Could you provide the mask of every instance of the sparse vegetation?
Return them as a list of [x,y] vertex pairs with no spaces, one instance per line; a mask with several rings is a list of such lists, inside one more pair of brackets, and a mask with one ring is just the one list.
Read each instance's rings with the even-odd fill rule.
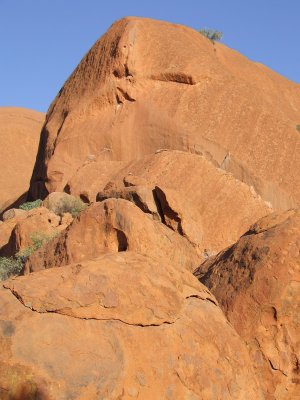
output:
[[18,207],[23,210],[28,211],[32,209],[40,207],[42,203],[42,200],[38,199],[37,200],[30,202],[23,203],[23,204]]
[[69,213],[74,217],[78,216],[82,211],[86,209],[87,205],[88,204],[84,203],[80,198],[73,197],[72,196],[61,199],[61,200],[57,205],[55,211],[55,213],[59,215],[63,215],[65,213]]
[[47,243],[53,238],[54,238],[56,234],[48,235],[38,232],[30,236],[31,242],[32,240],[32,245],[25,248],[16,253],[14,257],[0,257],[0,281],[6,280],[10,277],[15,275],[19,275],[22,269],[24,264],[30,255]]
[[300,124],[297,124],[296,127],[296,129],[299,133],[300,131]]
[[199,32],[201,34],[207,38],[213,43],[216,41],[220,41],[222,39],[223,33],[219,31],[212,29],[207,29],[203,28],[205,29],[200,29]]
[[22,269],[23,265],[21,258],[17,257],[0,257],[0,281],[6,280],[7,279],[11,276],[15,275],[19,275]]

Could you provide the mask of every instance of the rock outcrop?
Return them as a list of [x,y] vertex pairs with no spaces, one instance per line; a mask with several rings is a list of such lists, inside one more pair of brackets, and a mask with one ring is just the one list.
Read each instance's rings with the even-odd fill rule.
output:
[[240,239],[236,244],[207,261],[199,267],[195,274],[215,295],[227,317],[239,334],[246,342],[258,377],[267,400],[292,400],[298,398],[300,391],[300,343],[299,338],[300,324],[300,212],[298,208],[281,214],[275,213],[262,219],[254,225]]
[[83,59],[62,88],[48,111],[32,179],[30,193],[33,198],[44,197],[49,192],[63,190],[69,180],[81,166],[88,163],[92,168],[95,160],[129,161],[161,149],[177,149],[205,155],[218,166],[233,173],[236,178],[254,187],[257,192],[276,209],[284,209],[300,204],[300,137],[295,125],[299,124],[300,104],[300,87],[268,69],[250,61],[236,52],[221,44],[213,44],[193,29],[160,21],[129,17],[116,22],[103,37],[99,39]]
[[30,180],[37,153],[40,133],[44,119],[44,114],[36,111],[21,108],[5,107],[0,107],[0,146],[1,150],[0,165],[0,213],[15,202],[19,204],[26,201],[27,192],[29,188]]
[[166,259],[174,265],[193,271],[202,258],[189,241],[150,216],[142,211],[131,202],[123,199],[109,199],[104,201],[93,204],[76,219],[67,229],[30,257],[26,265],[26,272],[31,272],[46,268],[65,265],[91,259],[108,252],[114,253],[132,251],[159,259]]
[[[146,156],[137,161],[133,161],[122,167],[118,165],[113,172],[107,174],[106,181],[102,176],[98,181],[98,174],[101,170],[102,162],[95,161],[94,175],[89,164],[79,170],[68,183],[68,189],[71,194],[82,198],[88,193],[88,201],[94,201],[99,193],[98,199],[112,197],[122,197],[129,198],[129,192],[140,186],[148,186],[155,196],[159,212],[167,220],[167,224],[177,230],[176,226],[181,225],[182,232],[198,249],[200,253],[207,252],[217,252],[235,242],[248,227],[263,216],[271,212],[272,208],[262,200],[252,188],[236,179],[232,175],[217,168],[203,156],[180,151],[164,151]],[[91,176],[93,176],[94,184],[90,187]],[[99,182],[98,187],[95,182]],[[153,205],[149,206],[153,210]]]
[[[300,390],[300,210],[300,135],[296,128],[300,121],[300,87],[256,63],[186,27],[148,19],[131,17],[117,21],[86,55],[61,89],[48,111],[41,135],[27,200],[42,199],[42,206],[28,211],[16,209],[28,187],[28,174],[35,156],[37,135],[43,119],[42,114],[16,109],[0,109],[0,142],[5,139],[0,184],[0,266],[2,283],[0,289],[0,399],[7,400],[105,400],[156,399],[179,400],[297,400]],[[24,207],[40,206],[40,200]]]
[[0,324],[0,378],[1,396],[5,399],[23,392],[30,396],[50,400],[78,399],[95,400],[100,398],[117,399],[184,399],[263,400],[262,394],[255,379],[245,345],[227,321],[212,295],[188,272],[176,268],[164,261],[157,262],[150,258],[130,252],[106,255],[94,260],[59,268],[55,268],[5,282],[5,289],[0,290],[1,319]]

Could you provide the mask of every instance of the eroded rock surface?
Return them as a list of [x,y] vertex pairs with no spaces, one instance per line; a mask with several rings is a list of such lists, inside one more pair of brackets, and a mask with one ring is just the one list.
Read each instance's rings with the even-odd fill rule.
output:
[[[93,188],[94,194],[89,191],[89,196],[95,201],[100,191],[99,198],[118,197],[122,196],[129,199],[129,195],[125,196],[126,192],[135,191],[138,186],[149,187],[153,192],[156,188],[166,194],[161,196],[162,205],[157,201],[156,208],[160,205],[159,213],[163,214],[163,209],[168,210],[167,204],[171,205],[172,214],[178,222],[166,215],[168,225],[178,231],[178,225],[182,225],[185,235],[198,249],[199,253],[210,252],[217,252],[234,243],[249,226],[263,216],[271,212],[272,208],[262,200],[252,188],[234,178],[233,176],[217,168],[203,156],[177,151],[163,151],[156,154],[144,157],[137,161],[133,161],[122,167],[118,166],[114,173],[110,172],[107,177],[106,182],[101,176],[98,187],[94,182]],[[80,197],[88,192],[91,168],[79,170],[81,186],[77,180],[69,182],[69,189],[72,194]],[[99,171],[97,160],[93,164],[95,171]],[[148,191],[148,199],[152,196]],[[94,177],[97,183],[97,173]],[[153,204],[148,206],[153,210]],[[155,199],[159,200],[156,194]]]
[[179,270],[166,262],[158,262],[148,257],[128,252],[102,256],[96,260],[40,272],[5,282],[6,289],[0,290],[0,305],[2,312],[0,324],[0,385],[4,399],[25,388],[47,400],[87,399],[94,400],[101,398],[118,399],[140,398],[145,399],[193,399],[210,400],[214,398],[247,400],[263,399],[254,376],[245,345],[226,320],[212,295],[190,273]]
[[19,199],[21,199],[17,205],[26,201],[26,193],[29,189],[30,179],[35,161],[38,148],[40,133],[45,115],[39,112],[23,108],[9,107],[0,107],[0,147],[1,151],[0,164],[0,213]]
[[295,125],[299,124],[300,102],[300,91],[299,86],[221,44],[213,44],[195,30],[182,26],[149,19],[129,17],[116,22],[85,56],[62,88],[48,111],[31,184],[31,197],[45,197],[47,192],[62,191],[68,182],[82,165],[92,165],[95,160],[130,161],[164,149],[175,149],[204,155],[216,165],[234,174],[236,178],[247,183],[276,209],[286,209],[300,203],[300,137]]
[[161,223],[142,211],[131,202],[123,199],[109,199],[104,201],[93,204],[76,219],[69,227],[40,250],[36,252],[30,257],[26,266],[26,272],[39,270],[45,268],[53,267],[95,258],[103,253],[133,251],[161,259],[168,259],[170,263],[192,271],[201,258],[192,245],[183,237],[171,230]]
[[267,400],[292,400],[298,398],[300,391],[300,343],[299,339],[300,325],[300,211],[298,209],[267,216],[251,227],[249,231],[233,246],[202,264],[195,273],[199,278],[215,295],[227,317],[239,334],[246,342],[258,377]]

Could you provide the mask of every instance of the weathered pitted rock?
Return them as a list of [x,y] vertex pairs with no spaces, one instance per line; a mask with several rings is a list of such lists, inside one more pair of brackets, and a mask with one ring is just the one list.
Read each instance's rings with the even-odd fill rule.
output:
[[[111,196],[113,191],[120,192],[124,187],[124,182],[129,172],[136,182],[138,178],[141,182],[154,189],[156,185],[169,194],[169,200],[175,208],[175,213],[179,213],[184,222],[189,224],[188,230],[197,246],[200,253],[207,252],[218,252],[234,242],[258,219],[272,211],[270,207],[250,188],[236,179],[231,175],[217,168],[203,156],[177,151],[165,151],[150,155],[139,160],[128,163],[126,167],[116,168],[113,179],[110,174],[105,184],[102,177],[96,193],[90,197],[96,198],[98,192],[109,192],[105,187],[108,182],[112,185],[109,191]],[[83,170],[79,170],[82,182],[81,186],[70,184],[71,193],[76,196],[80,196],[88,191],[88,186],[84,183],[89,181],[90,168],[84,174]],[[98,172],[97,162],[93,163]]]
[[245,346],[228,322],[208,290],[188,273],[173,267],[164,261],[154,262],[151,258],[128,252],[106,255],[96,260],[40,272],[8,281],[6,285],[9,289],[0,289],[0,308],[2,312],[0,324],[0,386],[5,399],[18,390],[30,386],[33,395],[49,400],[94,400],[104,398],[112,400],[138,398],[145,400],[161,399],[230,400],[263,400],[256,382]]
[[161,223],[142,211],[132,203],[123,199],[108,199],[93,204],[85,211],[58,237],[49,242],[43,249],[34,253],[29,259],[26,265],[26,273],[46,268],[65,265],[76,262],[92,259],[104,253],[111,252],[118,252],[133,251],[160,259],[166,259],[175,266],[188,269],[192,271],[202,258],[190,243],[183,237],[174,232]]
[[195,273],[199,278],[215,295],[228,318],[242,338],[246,341],[258,377],[264,390],[266,400],[293,400],[298,398],[300,391],[300,343],[299,339],[300,323],[300,209],[288,211],[284,213],[275,213],[262,219],[256,224],[233,246],[203,263]]
[[[0,213],[15,202],[28,190],[38,147],[40,133],[44,119],[44,114],[39,112],[23,108],[7,107],[0,107],[0,147],[1,151],[0,162]],[[21,201],[16,206],[27,200],[25,195]]]
[[300,89],[298,85],[251,61],[221,44],[214,44],[194,30],[183,26],[148,19],[128,17],[116,22],[85,56],[63,87],[49,109],[42,135],[37,159],[31,183],[31,194],[34,198],[45,197],[48,191],[62,191],[67,183],[80,167],[89,161],[89,167],[97,160],[130,161],[162,149],[176,149],[206,155],[214,164],[232,172],[239,180],[244,181],[277,209],[296,206],[300,201],[300,137],[295,125],[299,124],[300,102]]

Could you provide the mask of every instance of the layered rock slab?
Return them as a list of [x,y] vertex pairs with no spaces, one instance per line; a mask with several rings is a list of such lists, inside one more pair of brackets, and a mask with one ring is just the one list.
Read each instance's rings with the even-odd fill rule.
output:
[[218,300],[228,319],[247,344],[257,375],[264,390],[265,398],[269,400],[290,400],[299,398],[300,388],[300,343],[299,339],[300,323],[300,210],[288,210],[284,213],[275,213],[262,219],[252,226],[248,232],[234,245],[201,265],[195,274],[212,292]]
[[[31,176],[37,153],[40,134],[44,120],[45,115],[43,113],[23,108],[5,107],[0,107],[0,147],[1,151],[0,164],[0,213],[28,191]],[[23,196],[23,203],[27,197]]]
[[75,219],[69,227],[40,250],[34,253],[27,262],[25,272],[31,272],[46,268],[65,265],[71,263],[91,259],[108,252],[115,253],[119,252],[134,251],[140,254],[148,255],[163,260],[167,260],[174,265],[192,271],[202,259],[189,241],[168,228],[160,222],[153,220],[151,216],[145,213],[131,202],[123,199],[108,199],[102,202],[92,204],[88,209]]
[[[76,196],[82,196],[89,191],[89,201],[95,201],[98,191],[104,197],[122,196],[129,198],[128,193],[136,188],[148,186],[150,192],[157,192],[156,200],[160,205],[161,211],[170,227],[177,231],[180,223],[184,235],[198,248],[199,253],[207,252],[217,252],[233,243],[258,219],[271,212],[272,208],[261,199],[254,189],[234,178],[232,174],[226,173],[202,156],[179,151],[162,151],[155,154],[148,155],[137,161],[133,161],[122,167],[118,167],[108,175],[106,181],[101,177],[98,181],[97,177],[103,163],[97,161],[80,169],[68,183],[69,192]],[[91,176],[93,176],[94,183],[92,192],[88,189]],[[104,191],[108,182],[114,183],[112,189]],[[158,191],[154,190],[157,185]],[[98,187],[95,182],[99,182]]]
[[86,55],[62,88],[47,113],[46,123],[42,132],[38,155],[31,183],[31,194],[32,198],[45,197],[47,192],[62,191],[69,180],[83,164],[92,160],[130,161],[161,149],[177,149],[205,155],[219,166],[231,172],[240,180],[254,187],[257,192],[276,209],[285,209],[300,203],[300,178],[298,172],[300,168],[300,138],[295,126],[299,123],[300,101],[300,86],[251,61],[221,44],[214,44],[193,29],[160,21],[131,17],[117,21]]
[[49,270],[5,282],[6,289],[0,289],[1,316],[0,327],[0,386],[4,400],[26,388],[46,400],[87,399],[92,400],[102,398],[117,399],[121,398],[166,399],[182,398],[210,400],[214,398],[231,399],[263,399],[256,383],[246,349],[242,341],[226,320],[212,295],[190,273],[181,271],[164,262],[159,263],[151,258],[127,252],[102,256],[96,260]]

